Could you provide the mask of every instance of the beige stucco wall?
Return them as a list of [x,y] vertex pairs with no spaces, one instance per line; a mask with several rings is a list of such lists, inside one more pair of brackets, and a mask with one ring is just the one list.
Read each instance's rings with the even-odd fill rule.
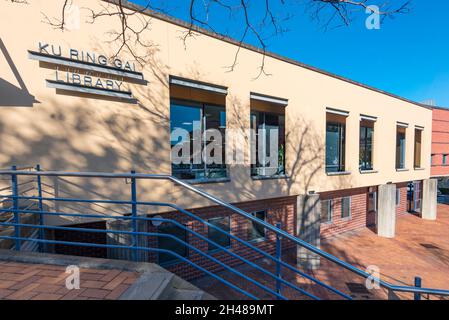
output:
[[[186,47],[180,38],[185,30],[176,25],[152,18],[149,32],[145,32],[145,39],[157,45],[143,72],[149,82],[148,86],[130,85],[131,90],[139,101],[137,105],[56,94],[55,90],[46,87],[45,79],[54,79],[54,70],[39,68],[39,63],[28,58],[27,50],[37,50],[38,41],[61,45],[66,52],[69,48],[83,49],[112,56],[118,45],[106,43],[107,32],[119,27],[119,20],[111,17],[100,18],[93,24],[86,23],[88,10],[81,9],[81,25],[79,30],[62,32],[43,22],[42,11],[49,17],[60,17],[62,0],[32,0],[29,5],[12,4],[6,1],[0,2],[0,22],[1,38],[11,62],[0,53],[0,167],[41,164],[46,170],[127,172],[132,169],[146,173],[170,173],[169,114],[168,75],[175,75],[228,87],[227,106],[227,128],[249,128],[249,115],[250,91],[289,99],[286,111],[287,141],[286,154],[288,179],[252,181],[248,166],[231,166],[230,182],[200,185],[201,188],[231,202],[303,193],[313,190],[317,192],[396,182],[425,179],[429,176],[429,167],[432,111],[416,105],[270,57],[265,59],[265,69],[272,75],[256,78],[262,55],[242,48],[238,57],[238,64],[233,72],[227,72],[225,67],[231,65],[236,52],[236,47],[206,35],[200,35],[187,39]],[[324,168],[324,147],[326,107],[350,111],[347,121],[347,169],[353,173],[347,176],[326,176]],[[359,114],[376,116],[374,165],[378,173],[361,175],[358,170]],[[138,196],[143,199],[175,201],[186,207],[196,207],[208,204],[190,196],[179,197],[185,193],[169,183],[141,183]],[[395,133],[397,121],[408,122],[406,167],[411,170],[404,172],[395,172]],[[130,187],[123,182],[91,181],[84,187],[108,197],[124,194]],[[413,170],[414,125],[424,126],[422,158],[424,170]],[[79,8],[99,6],[101,1],[73,0]],[[245,152],[249,157],[249,145],[239,145]],[[132,59],[123,52],[123,59]]]

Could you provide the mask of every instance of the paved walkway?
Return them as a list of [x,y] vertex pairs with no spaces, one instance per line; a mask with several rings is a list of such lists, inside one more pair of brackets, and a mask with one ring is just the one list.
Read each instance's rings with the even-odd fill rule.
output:
[[80,290],[68,290],[65,285],[66,279],[69,274],[65,273],[66,268],[62,266],[42,264],[35,264],[0,261],[0,299],[19,300],[114,300],[119,298],[137,279],[139,274],[135,272],[131,272],[116,270],[94,269],[80,269]]
[[[422,277],[422,286],[443,289],[449,289],[449,205],[438,205],[438,221],[427,221],[413,215],[402,216],[397,221],[396,237],[392,239],[380,238],[371,230],[366,228],[329,239],[322,243],[322,249],[359,268],[365,269],[369,266],[375,266],[379,269],[382,279],[393,284],[402,285],[413,285],[415,276]],[[328,261],[322,259],[320,269],[309,274],[340,290],[356,299],[387,299],[388,293],[384,290],[367,290],[364,280]],[[283,271],[283,277],[323,299],[338,299],[336,295],[329,292],[293,273]],[[214,281],[207,279],[200,279],[195,284],[220,299],[244,298]],[[258,272],[242,267],[243,272],[273,288],[273,280],[265,277]],[[304,299],[305,297],[288,288],[283,290],[284,294],[291,299]],[[295,262],[295,252],[288,252],[283,256],[284,261]],[[260,263],[268,270],[274,271],[274,265],[265,261]],[[413,299],[412,294],[400,294],[396,297],[403,299]],[[258,289],[258,297],[273,298],[268,294],[264,294]],[[231,279],[235,278],[228,273],[222,273],[223,277]],[[254,290],[253,285],[247,285],[247,289]]]

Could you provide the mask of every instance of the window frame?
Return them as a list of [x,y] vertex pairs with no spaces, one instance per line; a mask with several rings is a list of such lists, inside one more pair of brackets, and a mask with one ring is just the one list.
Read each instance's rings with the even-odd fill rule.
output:
[[[250,225],[250,229],[249,227],[247,231],[247,236],[248,242],[257,242],[255,243],[266,241],[267,239],[266,229],[264,227],[263,230],[263,236],[258,238],[251,239],[249,235],[253,233],[251,231],[255,223],[255,222],[251,220],[249,221]],[[255,211],[250,213],[252,216],[257,218],[257,216],[256,215],[260,213],[264,213],[264,220],[262,221],[267,221],[268,214],[268,210],[266,209],[262,210]]]
[[369,199],[370,194],[373,194],[374,196],[374,208],[373,210],[369,210],[369,208],[367,208],[368,213],[370,213],[377,212],[378,208],[377,200],[378,194],[377,196],[377,191],[370,191],[372,192],[368,192],[368,205],[369,207],[370,197]]
[[[174,164],[171,162],[171,173],[173,176],[186,181],[198,182],[202,181],[227,180],[229,179],[229,167],[226,163],[226,151],[227,143],[226,139],[227,123],[227,114],[226,105],[223,105],[215,103],[204,102],[179,98],[170,98],[170,134],[172,131],[172,109],[173,105],[176,105],[184,107],[189,107],[199,109],[200,113],[201,137],[201,153],[205,148],[206,144],[211,142],[206,140],[205,134],[207,129],[206,127],[206,118],[205,111],[206,107],[214,107],[221,108],[225,115],[225,123],[224,134],[222,135],[223,163],[224,168],[218,172],[223,172],[224,176],[222,177],[206,177],[214,168],[209,168],[215,164],[209,165],[203,160],[201,164],[193,164],[193,154],[194,150],[190,150],[191,161],[189,165],[191,170],[186,173],[195,177],[186,179],[176,175],[174,168]],[[203,178],[197,178],[196,175],[197,172],[202,172],[204,176]],[[202,166],[202,169],[193,169],[194,166]],[[170,139],[170,151],[172,147]],[[220,131],[220,128],[214,128]],[[191,142],[193,138],[191,137]]]
[[[346,172],[346,117],[345,121],[340,122],[340,121],[326,119],[326,136],[325,149],[326,147],[325,154],[325,169],[326,173],[330,174],[337,173],[335,174]],[[327,163],[328,158],[327,153],[328,155],[328,126],[334,126],[338,127],[338,165],[332,165],[333,167],[337,166],[337,170],[333,171],[328,167],[332,166]]]
[[[401,126],[397,126],[396,129],[396,141],[395,162],[395,166],[396,170],[406,170],[407,165],[406,167],[407,145],[407,127]],[[402,149],[399,144],[400,140],[400,135],[402,135],[402,129],[403,131],[403,145]],[[400,165],[401,163],[402,161],[402,166]],[[397,151],[400,150],[400,152]]]
[[[251,161],[250,170],[250,174],[252,178],[264,178],[281,177],[286,175],[286,116],[285,112],[279,112],[261,111],[253,108],[250,112],[250,126],[252,130],[252,133],[255,132],[255,141],[254,146],[256,150],[251,150],[251,158],[253,155],[257,158]],[[258,157],[259,151],[259,142],[258,125],[256,122],[256,126],[257,127],[253,128],[253,116],[258,117],[263,116],[262,129],[265,129],[266,125],[266,115],[278,117],[278,124],[279,122],[278,131],[278,142],[281,138],[281,132],[283,132],[282,140],[284,141],[282,153],[283,162],[282,167],[279,162],[276,174],[270,175],[265,175],[257,173],[258,169],[271,168],[267,166],[259,166],[259,161]],[[265,147],[263,148],[265,152],[264,158],[266,155],[266,135],[264,135],[263,140]],[[283,117],[283,130],[280,130],[281,126],[280,118]],[[278,145],[278,160],[279,157],[281,145]]]
[[[232,234],[232,225],[231,216],[223,216],[221,217],[217,217],[211,218],[207,220],[208,223],[213,224],[212,220],[226,219],[228,222],[228,230],[221,229],[229,234]],[[222,250],[214,245],[213,245],[208,242],[208,253],[212,253],[221,252]],[[226,246],[221,245],[226,249],[230,249],[232,246],[231,237],[226,235],[229,244]],[[211,238],[210,233],[211,229],[209,226],[207,232],[208,232],[207,236],[208,240],[210,240],[214,242]],[[212,249],[211,249],[211,246],[213,246],[217,247]],[[218,228],[218,226],[214,225],[214,226]]]
[[[352,198],[351,196],[341,197],[341,205],[340,212],[341,210],[340,217],[343,220],[350,220],[352,217],[352,212],[351,208],[352,204]],[[344,208],[343,203],[344,199],[348,199],[349,201],[348,207],[349,209],[349,215],[345,217],[343,216],[343,212]]]
[[[189,258],[190,254],[190,251],[188,246],[189,242],[189,234],[187,230],[176,225],[171,222],[167,222],[160,225],[160,226],[156,227],[157,231],[158,234],[160,229],[160,228],[167,225],[172,225],[176,228],[182,230],[184,234],[184,241],[186,244],[184,245],[185,255],[180,255],[185,258]],[[165,267],[175,265],[183,262],[182,260],[170,255],[173,259],[168,261],[163,262],[162,263],[160,258],[162,254],[169,255],[169,254],[161,252],[157,252],[157,262],[160,266],[164,266]],[[157,246],[159,250],[160,248],[160,241],[161,237],[157,236]],[[180,242],[176,242],[177,244],[181,246]],[[169,238],[165,238],[173,241],[175,241]],[[183,225],[184,227],[188,227],[184,224]],[[160,232],[163,233],[165,232]]]
[[[359,171],[374,171],[374,143],[375,121],[362,120],[360,121],[359,138]],[[367,164],[367,154],[366,150],[367,150],[369,145],[371,149],[370,152],[370,166],[366,168],[363,164]],[[363,148],[365,151],[364,156],[365,154],[365,159],[362,159],[362,137],[361,139],[362,130],[364,130],[364,135]],[[369,144],[367,136],[368,129],[371,129],[371,140]],[[368,126],[367,122],[371,122]]]
[[[415,128],[414,137],[414,168],[422,168],[422,139],[423,131],[424,130]],[[418,142],[417,137],[419,132],[419,151],[418,148]]]
[[447,166],[449,165],[448,160],[449,154],[443,154],[442,157],[442,166]]
[[333,222],[333,199],[323,199],[325,200],[320,200],[321,202],[321,211],[323,207],[323,202],[327,202],[327,210],[328,208],[327,216],[327,220],[323,221],[322,218],[322,210],[321,212],[320,219],[320,223],[323,224],[332,224]]

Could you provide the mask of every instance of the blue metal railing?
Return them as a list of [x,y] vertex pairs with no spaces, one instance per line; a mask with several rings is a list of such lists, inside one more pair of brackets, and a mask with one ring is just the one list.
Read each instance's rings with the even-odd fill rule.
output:
[[[5,170],[0,171],[0,175],[7,175],[11,177],[12,191],[11,195],[0,196],[12,200],[12,208],[0,209],[0,213],[12,212],[14,216],[13,222],[0,222],[0,226],[4,226],[14,228],[14,236],[0,236],[0,238],[14,241],[16,251],[21,249],[21,241],[34,241],[39,243],[41,250],[48,244],[55,244],[104,248],[131,249],[133,260],[138,260],[139,252],[161,252],[169,254],[203,272],[249,298],[257,298],[254,294],[247,291],[190,260],[172,251],[157,248],[138,246],[138,237],[168,237],[193,251],[260,289],[279,299],[287,299],[282,293],[282,286],[287,287],[309,298],[319,299],[317,296],[282,278],[281,273],[281,267],[292,271],[319,286],[345,299],[352,299],[348,295],[292,266],[281,259],[281,239],[286,239],[310,251],[363,278],[375,281],[388,290],[418,294],[449,295],[449,291],[436,289],[402,286],[395,286],[376,278],[364,271],[360,270],[290,234],[236,207],[226,203],[182,181],[170,176],[132,173],[128,174],[98,173],[85,173],[42,171],[37,166],[37,171],[27,171]],[[213,225],[194,214],[173,204],[160,202],[145,202],[137,200],[137,179],[168,180],[236,213],[254,222],[275,233],[276,237],[276,256],[274,257],[253,244],[246,241]],[[108,178],[113,179],[122,178],[131,180],[131,201],[126,200],[82,199],[78,198],[44,197],[41,177],[65,177]],[[235,252],[216,243],[173,219],[143,217],[138,215],[139,206],[159,206],[171,208],[234,240],[275,263],[275,273],[270,272],[257,264],[240,256]],[[274,280],[273,289],[257,280],[253,279],[209,254],[172,235],[155,232],[138,232],[138,221],[150,222],[155,221],[172,223],[192,235],[218,248],[225,253],[260,272]],[[44,239],[46,229],[67,231],[90,232],[109,234],[125,234],[131,236],[131,246],[61,241]],[[131,220],[131,231],[124,231],[54,226],[44,225],[44,216],[74,217],[81,218]],[[44,202],[59,202],[93,204],[118,204],[131,206],[131,214],[127,216],[118,216],[60,212],[44,210]],[[19,195],[17,176],[37,176],[37,196]],[[39,215],[39,225],[21,223],[20,214],[30,214]],[[36,228],[40,231],[38,240],[25,237],[21,234],[21,228]],[[20,200],[38,200],[38,210],[20,209]]]

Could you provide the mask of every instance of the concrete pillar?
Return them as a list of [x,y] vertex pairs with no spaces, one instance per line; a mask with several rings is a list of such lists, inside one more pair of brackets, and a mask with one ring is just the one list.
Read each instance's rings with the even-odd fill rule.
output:
[[378,186],[378,198],[377,227],[377,234],[382,237],[391,238],[395,238],[396,212],[396,184],[386,184]]
[[[128,234],[107,233],[107,244],[111,245],[132,246],[132,235]],[[134,258],[132,254],[133,250],[128,249],[116,248],[107,248],[107,258],[110,259],[126,260],[130,261]],[[122,231],[126,231],[128,232],[132,230],[132,223],[130,219],[122,220],[119,219],[115,220],[107,220],[106,225],[107,230]],[[142,262],[149,262],[149,256],[148,251],[137,251],[138,260]],[[148,221],[138,221],[138,232],[148,232]],[[138,236],[138,247],[148,247],[148,236]]]
[[421,218],[428,220],[436,220],[437,216],[437,187],[438,183],[437,179],[427,179],[423,181],[422,193],[422,197]]
[[[298,196],[297,205],[297,237],[316,247],[320,248],[320,222],[321,208],[319,196],[320,195],[315,194],[311,195],[304,195]],[[297,250],[297,264],[307,269],[317,269],[320,265],[320,256],[315,254],[308,250],[298,245]]]

